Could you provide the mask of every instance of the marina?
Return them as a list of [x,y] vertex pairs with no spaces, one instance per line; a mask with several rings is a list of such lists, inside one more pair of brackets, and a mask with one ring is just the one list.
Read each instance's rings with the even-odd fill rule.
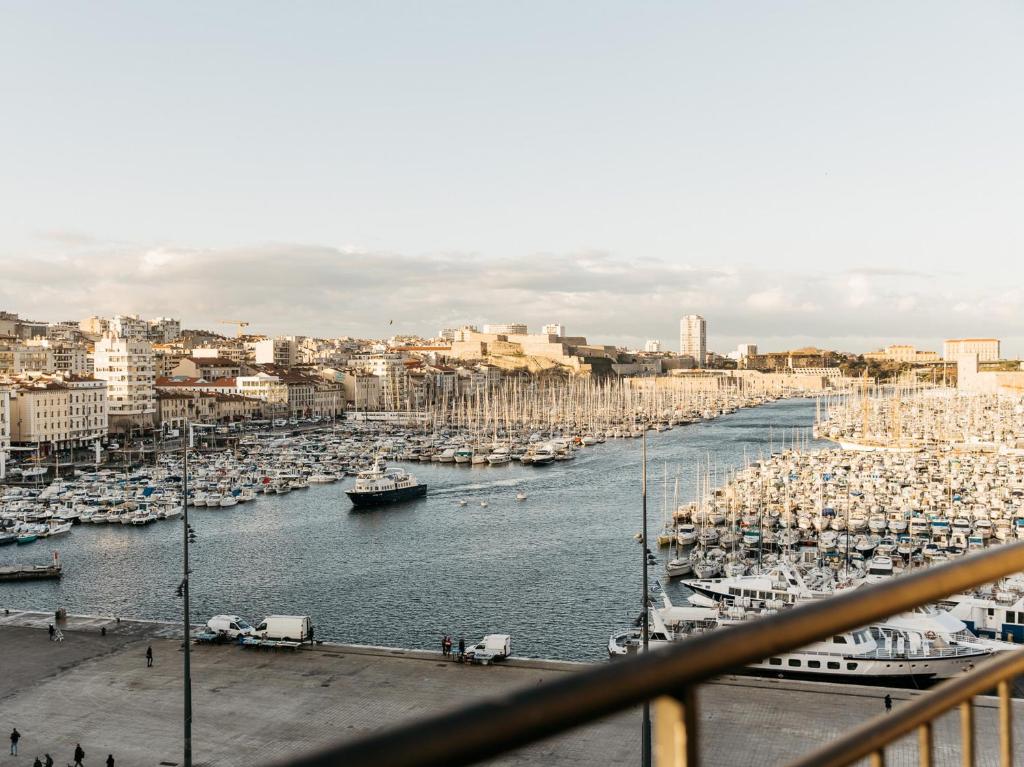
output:
[[[635,617],[640,574],[633,565],[638,551],[632,537],[639,528],[639,439],[614,439],[575,451],[575,459],[537,468],[519,463],[477,467],[429,461],[403,464],[430,488],[425,498],[367,513],[353,513],[344,492],[353,479],[258,495],[255,501],[189,510],[197,541],[193,548],[193,612],[198,616],[231,613],[253,618],[270,613],[310,613],[324,639],[432,648],[444,632],[470,637],[505,632],[515,637],[517,655],[594,660],[604,658],[609,630]],[[66,607],[69,611],[173,620],[180,608],[173,591],[180,578],[180,528],[158,520],[145,526],[78,523],[70,535],[26,546],[2,547],[3,563],[33,563],[39,560],[38,546],[60,551],[67,570],[59,583],[5,584],[0,606],[25,608]],[[779,447],[807,440],[814,401],[793,398],[648,435],[653,459],[684,467],[714,463],[722,473]],[[681,493],[697,494],[697,472],[681,470]],[[680,602],[686,589],[666,584]],[[651,526],[657,524],[661,512],[650,509]],[[368,442],[366,461],[373,461],[373,442]]]
[[[551,424],[546,432],[495,431],[490,445],[473,448],[471,417],[455,431],[372,424],[239,439],[231,450],[197,453],[190,461],[189,503],[197,539],[193,560],[227,597],[214,602],[198,588],[192,597],[200,612],[226,610],[248,618],[271,612],[313,614],[325,639],[431,647],[439,634],[512,632],[523,655],[583,660],[601,657],[595,634],[635,616],[631,559],[639,525],[635,515],[640,443],[605,420],[590,439]],[[648,434],[652,467],[661,466],[660,511],[654,489],[648,510],[654,602],[649,612],[655,648],[1024,537],[1024,454],[932,447],[915,450],[848,450],[814,440],[808,427],[813,415],[822,434],[821,400],[784,400],[677,424],[638,420],[637,432]],[[990,594],[961,595],[921,613],[866,627],[840,642],[850,648],[814,647],[749,668],[755,674],[920,687],[971,669],[978,661],[1024,640],[1024,580],[1007,579]],[[41,539],[89,569],[99,553],[114,545],[127,556],[166,562],[167,579],[173,579],[175,532],[129,532],[181,514],[179,455],[173,453],[130,472],[96,471],[37,490],[9,489],[3,510],[8,537]],[[6,599],[39,596],[62,607],[150,618],[171,618],[174,604],[150,595],[136,608],[123,594],[145,594],[143,574],[104,583],[63,582],[51,593],[25,587],[4,589]],[[384,586],[399,584],[409,600],[385,615],[373,610],[377,575]],[[635,624],[606,641],[611,657],[637,651],[642,640]],[[43,570],[24,566],[23,545],[6,548],[16,562],[11,579],[46,577]],[[14,607],[36,607],[39,602],[13,601]],[[226,576],[217,559],[242,577]]]

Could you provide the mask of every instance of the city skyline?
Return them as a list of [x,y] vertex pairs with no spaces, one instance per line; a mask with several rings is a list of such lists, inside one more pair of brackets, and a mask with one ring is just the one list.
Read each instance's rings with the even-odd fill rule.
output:
[[[435,336],[439,328],[523,321],[536,333],[547,323],[565,324],[571,334],[638,350],[650,339],[660,340],[663,349],[675,352],[682,309],[714,308],[700,312],[708,322],[707,349],[724,355],[743,343],[756,343],[763,350],[781,351],[810,345],[861,354],[897,342],[941,352],[945,339],[969,336],[1000,337],[1005,358],[1020,357],[1024,342],[1014,318],[1015,305],[1008,300],[992,305],[988,314],[968,305],[947,313],[943,307],[924,306],[907,313],[899,327],[870,309],[893,296],[873,291],[882,281],[918,278],[897,272],[851,270],[840,275],[814,277],[821,303],[787,307],[784,294],[771,290],[741,295],[748,286],[742,276],[725,271],[691,270],[649,262],[644,273],[599,254],[564,259],[544,258],[548,271],[586,284],[590,305],[576,300],[557,306],[550,301],[559,294],[543,290],[545,278],[530,271],[542,261],[529,262],[521,274],[507,265],[497,269],[481,261],[439,260],[432,272],[437,283],[449,285],[448,296],[458,297],[439,313],[437,294],[420,284],[393,286],[388,280],[417,260],[391,254],[365,254],[306,247],[299,250],[307,270],[277,273],[295,249],[282,246],[220,252],[216,257],[205,251],[155,249],[136,256],[122,249],[115,258],[96,260],[93,246],[84,247],[83,255],[10,264],[0,285],[0,308],[34,320],[57,321],[132,314],[181,317],[185,327],[234,334],[221,320],[229,318],[249,321],[248,332],[268,335],[379,338],[401,335]],[[847,321],[846,309],[861,314],[872,335],[853,335]],[[684,292],[682,305],[665,283],[686,277],[697,290]],[[230,278],[233,273],[266,274],[266,278],[239,282]],[[508,309],[501,308],[500,295],[516,297]],[[845,307],[842,291],[850,289],[854,307]],[[788,331],[814,324],[818,334]],[[649,285],[662,286],[650,294],[644,293]],[[42,292],[44,299],[25,299]],[[178,302],[184,290],[190,298]]]
[[810,345],[866,351],[896,340],[936,349],[946,336],[998,335],[1010,356],[1024,353],[1024,336],[1015,320],[1021,277],[1024,107],[995,72],[1020,71],[1024,54],[1016,39],[1024,11],[1006,5],[978,15],[969,5],[912,3],[877,10],[854,4],[731,7],[712,3],[637,12],[613,2],[582,18],[568,4],[512,10],[440,3],[420,9],[313,3],[301,12],[256,4],[241,15],[221,6],[197,21],[179,9],[126,4],[105,9],[70,2],[58,10],[35,4],[8,9],[0,38],[9,120],[0,126],[0,137],[11,150],[0,186],[6,223],[0,234],[0,303],[26,316],[126,312],[182,314],[202,323],[243,315],[270,333],[383,335],[391,328],[426,334],[441,326],[518,316],[535,325],[554,320],[611,343],[637,347],[650,337],[669,343],[681,306],[711,319],[710,349],[729,349],[754,337],[765,349]]

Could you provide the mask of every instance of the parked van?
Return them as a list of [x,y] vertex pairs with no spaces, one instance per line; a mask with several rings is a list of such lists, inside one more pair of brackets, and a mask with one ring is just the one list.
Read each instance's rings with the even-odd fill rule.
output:
[[207,622],[207,626],[212,632],[221,633],[233,639],[239,636],[256,636],[257,632],[249,623],[239,616],[229,615],[215,615]]
[[511,652],[511,636],[494,634],[484,636],[480,642],[467,648],[465,655],[466,661],[487,665],[491,662],[507,658]]
[[314,631],[310,616],[290,616],[276,615],[266,617],[256,628],[256,635],[262,638],[300,642],[312,641]]

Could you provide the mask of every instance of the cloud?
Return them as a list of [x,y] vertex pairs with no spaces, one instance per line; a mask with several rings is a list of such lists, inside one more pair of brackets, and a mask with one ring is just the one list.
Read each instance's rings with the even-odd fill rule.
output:
[[594,341],[635,346],[655,337],[674,349],[681,315],[700,312],[708,319],[711,347],[726,350],[741,341],[754,341],[767,349],[812,343],[823,346],[854,343],[857,351],[898,340],[925,339],[933,347],[944,336],[980,333],[1014,335],[1013,315],[1020,298],[1017,290],[977,288],[940,279],[923,280],[897,270],[822,270],[814,273],[787,274],[776,270],[672,263],[651,258],[632,259],[601,251],[526,254],[506,261],[471,253],[408,254],[287,242],[219,249],[150,244],[86,242],[61,246],[43,257],[0,257],[0,307],[42,320],[62,320],[120,313],[180,317],[186,327],[217,328],[216,321],[227,317],[248,320],[252,332],[375,337],[393,332],[431,335],[442,327],[519,320],[534,326],[557,321]]

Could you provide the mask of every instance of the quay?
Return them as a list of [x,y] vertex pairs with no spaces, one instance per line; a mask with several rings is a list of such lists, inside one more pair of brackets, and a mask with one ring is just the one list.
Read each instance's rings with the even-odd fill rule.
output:
[[[298,653],[253,653],[232,645],[194,646],[192,657],[195,765],[264,765],[426,715],[450,711],[527,686],[541,685],[587,666],[579,663],[521,659],[486,667],[463,665],[444,660],[439,652],[327,644],[303,647]],[[65,641],[49,642],[46,631],[54,613],[0,610],[0,727],[17,727],[22,734],[19,758],[0,753],[0,767],[31,764],[36,754],[50,753],[59,765],[68,762],[75,743],[81,743],[91,763],[100,763],[111,752],[119,765],[181,765],[181,630],[177,624],[70,615],[59,624]],[[700,688],[699,738],[703,762],[721,767],[782,764],[882,713],[885,689],[727,676]],[[621,715],[498,758],[491,765],[635,765],[640,758],[638,711]],[[977,698],[978,767],[998,764],[998,711],[993,698]],[[935,721],[936,764],[959,764],[959,720],[954,712]],[[917,765],[916,745],[912,737],[888,749],[887,765]],[[890,690],[896,706],[920,693],[910,690]],[[145,647],[153,646],[155,666],[146,669]],[[1024,702],[1017,701],[1014,716],[1024,715]]]

